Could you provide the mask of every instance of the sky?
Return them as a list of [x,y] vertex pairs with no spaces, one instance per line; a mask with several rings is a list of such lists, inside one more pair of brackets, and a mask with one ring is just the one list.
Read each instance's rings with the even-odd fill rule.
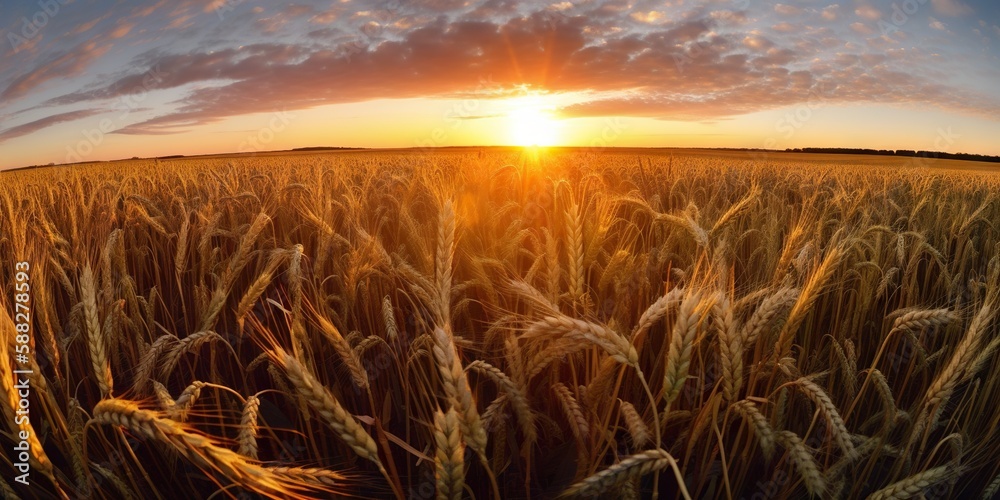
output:
[[473,145],[561,145],[595,147],[734,147],[743,148],[848,147],[1000,154],[1000,2],[993,0],[788,0],[782,3],[755,0],[665,1],[354,0],[271,2],[248,0],[114,1],[110,0],[0,0],[0,169],[30,165],[140,157],[276,150],[313,146],[406,147]]

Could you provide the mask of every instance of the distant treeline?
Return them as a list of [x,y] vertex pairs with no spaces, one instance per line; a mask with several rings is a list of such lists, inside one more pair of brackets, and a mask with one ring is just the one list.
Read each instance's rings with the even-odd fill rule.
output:
[[828,154],[845,154],[868,155],[898,156],[932,158],[939,159],[949,159],[1000,163],[1000,156],[994,156],[964,153],[952,153],[928,151],[900,150],[883,150],[856,148],[787,148],[787,152],[815,153]]
[[308,147],[294,148],[290,151],[315,151],[338,150],[357,150],[366,149],[368,148],[350,147],[329,147],[322,146],[318,147]]

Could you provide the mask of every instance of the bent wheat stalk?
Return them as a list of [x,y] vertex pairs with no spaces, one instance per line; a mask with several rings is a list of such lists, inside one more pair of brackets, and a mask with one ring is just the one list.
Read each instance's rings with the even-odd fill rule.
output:
[[559,495],[563,498],[571,497],[594,496],[598,495],[625,481],[641,477],[651,473],[655,473],[669,466],[673,469],[681,494],[685,499],[690,500],[690,495],[687,490],[683,477],[674,458],[661,448],[638,453],[625,458],[620,462],[581,481],[576,483]]

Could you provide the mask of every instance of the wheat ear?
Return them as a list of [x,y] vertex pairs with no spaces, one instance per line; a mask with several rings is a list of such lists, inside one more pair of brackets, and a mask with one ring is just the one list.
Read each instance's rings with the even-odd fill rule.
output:
[[951,464],[949,464],[929,469],[899,481],[871,494],[867,499],[874,500],[907,499],[916,496],[929,487],[957,476],[957,469]]
[[743,383],[743,351],[742,338],[736,330],[736,324],[734,316],[734,309],[729,299],[721,294],[713,307],[713,316],[717,324],[719,343],[719,353],[720,363],[722,367],[723,393],[726,400],[731,401],[736,399]]
[[785,287],[780,289],[772,295],[763,300],[743,327],[740,332],[743,347],[748,348],[754,345],[761,334],[765,333],[768,329],[773,327],[773,322],[783,311],[796,302],[800,293],[798,289]]
[[321,316],[318,316],[318,323],[323,334],[328,339],[347,368],[356,386],[361,389],[366,389],[370,386],[368,376],[358,356],[347,341],[333,323]]
[[766,459],[770,460],[773,456],[775,449],[775,438],[774,433],[767,419],[751,401],[743,400],[731,405],[731,408],[743,417],[743,419],[753,425],[759,443]]
[[815,496],[822,496],[826,491],[826,481],[815,459],[799,436],[790,431],[778,431],[775,435],[777,441],[785,447],[789,454],[791,460],[802,477],[809,493]]
[[396,339],[398,336],[398,329],[396,323],[394,310],[390,298],[387,294],[383,299],[382,308],[383,319],[386,331],[386,338],[391,341]]
[[250,396],[245,402],[243,411],[241,417],[241,423],[238,438],[239,448],[238,452],[243,455],[256,460],[258,457],[258,447],[257,442],[258,428],[258,416],[260,401],[257,396]]
[[988,500],[993,499],[1000,490],[1000,474],[998,474],[984,490],[981,498],[984,500]]
[[278,477],[307,485],[314,486],[325,489],[332,486],[336,486],[347,479],[344,475],[330,470],[319,468],[279,467],[267,467],[266,471]]
[[215,471],[225,476],[234,482],[269,496],[286,496],[294,486],[262,468],[247,461],[237,453],[216,444],[206,436],[192,432],[184,425],[169,419],[160,418],[155,412],[141,409],[134,402],[117,399],[104,399],[94,407],[92,422],[99,424],[121,426],[142,437],[168,444],[198,467]]
[[153,372],[162,353],[166,352],[169,346],[175,343],[179,342],[176,336],[169,334],[158,337],[142,356],[134,378],[133,388],[140,391],[144,390],[145,386]]
[[580,444],[588,442],[590,435],[590,429],[582,408],[568,387],[558,382],[552,386],[562,409],[569,423],[574,436]]
[[444,387],[446,393],[452,405],[461,415],[460,424],[462,428],[462,433],[470,447],[484,458],[486,450],[487,438],[467,378],[463,369],[449,329],[438,327],[433,330],[434,347],[433,352]]
[[668,408],[679,394],[688,376],[695,341],[701,316],[699,309],[700,297],[695,294],[685,298],[680,307],[673,329],[664,372],[664,397]]
[[625,338],[605,326],[573,318],[563,315],[557,316],[548,316],[530,325],[522,338],[529,339],[536,338],[557,339],[561,336],[577,342],[582,341],[588,342],[601,348],[618,361],[629,366],[638,366],[638,353],[632,344]]
[[438,307],[438,312],[441,322],[450,322],[450,311],[452,276],[452,269],[454,253],[456,225],[453,201],[447,200],[442,208],[439,219],[438,244],[436,256],[436,282],[438,295],[435,301]]
[[101,330],[98,315],[96,297],[96,287],[92,270],[88,264],[84,268],[80,283],[81,293],[83,297],[84,313],[89,351],[93,369],[102,397],[106,397],[110,395],[113,389],[113,379],[107,351],[106,342]]
[[437,494],[438,500],[459,500],[462,496],[465,477],[464,462],[464,453],[465,447],[462,441],[460,418],[453,406],[445,413],[438,411],[435,416],[435,455]]
[[637,448],[641,448],[651,440],[651,433],[649,428],[643,420],[632,404],[626,401],[621,401],[621,412],[623,416],[633,444]]
[[567,243],[568,281],[570,297],[575,303],[583,299],[584,287],[584,263],[583,224],[580,206],[572,201],[566,212]]
[[573,497],[596,496],[623,482],[644,476],[664,469],[669,466],[673,468],[684,499],[691,500],[675,460],[670,454],[660,448],[641,452],[627,457],[618,463],[589,477],[571,486],[560,495],[560,497]]
[[179,422],[186,421],[188,414],[201,394],[201,390],[207,385],[205,382],[198,381],[194,381],[186,387],[178,397],[172,409],[168,414],[173,419]]
[[853,457],[855,453],[854,445],[851,439],[851,435],[848,431],[836,407],[827,393],[815,383],[807,378],[803,377],[794,382],[813,403],[817,405],[830,425],[833,436],[836,441],[846,456]]
[[279,350],[273,354],[273,358],[284,368],[288,377],[300,396],[316,411],[347,445],[359,455],[381,466],[375,441],[353,416],[345,410],[329,390],[313,377],[298,360],[284,351]]
[[520,423],[525,436],[526,443],[534,443],[537,439],[537,434],[534,423],[534,418],[524,392],[500,369],[482,360],[476,360],[469,364],[467,369],[476,371],[484,374],[488,376],[507,393]]

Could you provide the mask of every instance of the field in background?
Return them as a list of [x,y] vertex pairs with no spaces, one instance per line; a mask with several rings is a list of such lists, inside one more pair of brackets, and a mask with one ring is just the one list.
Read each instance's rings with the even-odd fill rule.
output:
[[[0,463],[2,496],[119,498],[224,497],[324,498],[335,494],[416,498],[550,498],[556,496],[735,498],[865,497],[992,498],[1000,486],[999,399],[1000,183],[991,171],[971,162],[687,150],[546,151],[455,149],[429,153],[397,151],[186,158],[34,169],[0,174],[0,344],[4,450],[14,449],[18,431],[32,434],[32,486],[16,486],[11,452]],[[15,424],[15,261],[31,263],[31,423]]]

